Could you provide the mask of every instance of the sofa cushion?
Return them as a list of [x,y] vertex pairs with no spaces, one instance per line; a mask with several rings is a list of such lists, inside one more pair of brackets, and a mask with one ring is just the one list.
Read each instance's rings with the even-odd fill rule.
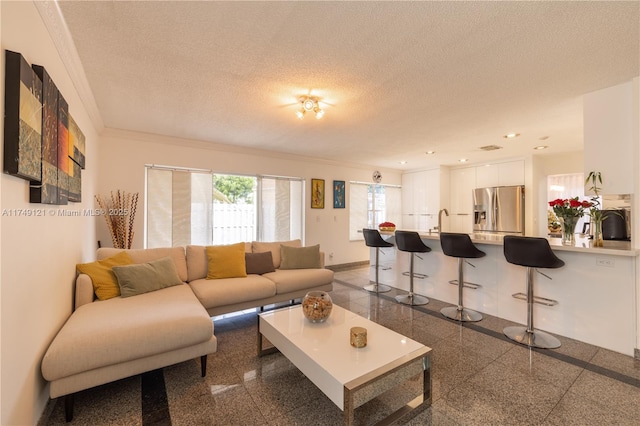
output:
[[[186,261],[188,274],[187,279],[188,282],[198,279],[205,278],[207,275],[207,267],[208,269],[207,261],[206,246],[190,245],[186,245]],[[245,252],[251,252],[251,243],[245,243]]]
[[247,277],[244,253],[244,243],[236,243],[236,244],[212,246],[207,246],[206,250],[207,256],[207,279],[235,278],[236,277]]
[[187,267],[184,247],[173,247],[169,248],[134,249],[122,250],[124,249],[106,248],[99,248],[97,251],[97,259],[100,260],[118,253],[122,251],[126,251],[131,256],[133,263],[137,264],[144,263],[166,257],[171,257],[173,260],[179,275],[181,281],[187,281]]
[[142,264],[137,264],[122,266],[113,266],[113,272],[117,278],[121,296],[128,297],[149,292],[176,285],[183,284],[179,277],[173,261],[169,256],[161,259],[156,260]]
[[267,278],[275,283],[276,287],[276,293],[279,294],[287,293],[313,287],[332,283],[334,274],[330,269],[306,269],[276,270],[275,272],[264,274],[263,277]]
[[213,280],[200,279],[189,282],[189,285],[204,307],[208,309],[214,307],[230,305],[274,296],[276,293],[276,286],[274,282],[259,275],[249,275],[243,278],[228,278]]
[[137,359],[206,342],[212,338],[213,325],[210,317],[187,285],[183,284],[128,298],[116,298],[82,305],[72,314],[51,344],[42,361],[42,372],[45,379],[52,381],[78,373]]
[[245,253],[245,257],[246,269],[247,274],[262,274],[275,271],[273,264],[272,254],[269,250],[268,252],[258,253]]
[[261,252],[265,252],[269,251],[272,253],[273,261],[274,268],[279,268],[281,263],[280,246],[283,245],[293,247],[300,247],[302,246],[300,238],[295,240],[286,241],[280,242],[258,242],[256,241],[252,242],[252,252],[256,253]]
[[301,247],[297,247],[281,246],[281,262],[280,269],[286,270],[287,269],[301,269],[320,268],[321,265],[319,245],[313,245],[315,246]]
[[111,268],[118,265],[128,265],[134,263],[129,254],[121,250],[112,256],[94,262],[82,264],[78,264],[76,268],[78,272],[88,275],[91,279],[94,292],[99,300],[106,300],[120,295],[120,290],[117,279]]

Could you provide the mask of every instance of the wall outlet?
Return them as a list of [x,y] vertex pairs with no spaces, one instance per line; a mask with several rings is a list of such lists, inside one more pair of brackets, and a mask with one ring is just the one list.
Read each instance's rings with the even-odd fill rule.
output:
[[602,258],[598,258],[597,256],[596,261],[597,266],[613,267],[615,266],[615,261],[614,259]]
[[334,254],[335,253],[331,252],[329,254],[329,259],[333,259]]

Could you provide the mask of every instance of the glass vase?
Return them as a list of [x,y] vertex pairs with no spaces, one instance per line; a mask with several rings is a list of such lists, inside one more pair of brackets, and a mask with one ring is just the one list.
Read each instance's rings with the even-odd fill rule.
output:
[[594,229],[593,234],[593,247],[603,247],[604,245],[603,235],[602,228],[602,219],[594,219],[593,222]]
[[573,216],[567,216],[559,218],[562,226],[562,232],[561,241],[563,245],[571,246],[575,245],[575,229],[579,219],[579,217]]

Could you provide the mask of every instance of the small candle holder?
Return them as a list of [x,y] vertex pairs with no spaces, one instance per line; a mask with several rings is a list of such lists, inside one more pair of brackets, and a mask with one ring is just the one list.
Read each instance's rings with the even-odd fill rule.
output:
[[350,330],[350,343],[352,347],[359,348],[364,348],[367,344],[367,332],[366,328],[360,327],[352,327]]

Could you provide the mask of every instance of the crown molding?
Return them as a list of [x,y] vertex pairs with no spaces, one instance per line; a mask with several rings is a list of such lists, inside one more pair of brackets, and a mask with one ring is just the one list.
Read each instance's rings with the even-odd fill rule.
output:
[[53,42],[89,117],[98,132],[105,128],[96,102],[85,73],[75,45],[61,11],[57,0],[51,1],[34,1],[34,4],[40,15],[46,28],[50,35]]

